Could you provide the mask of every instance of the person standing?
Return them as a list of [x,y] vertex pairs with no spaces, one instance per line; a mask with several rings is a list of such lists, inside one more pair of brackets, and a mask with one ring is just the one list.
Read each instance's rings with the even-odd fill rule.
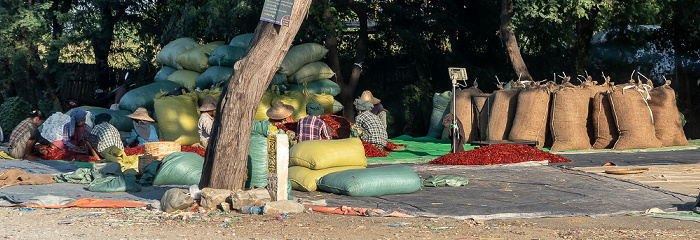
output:
[[125,140],[124,146],[129,146],[133,144],[140,146],[147,142],[157,142],[159,141],[155,127],[150,123],[155,122],[148,114],[147,110],[143,107],[139,107],[131,114],[127,115],[127,117],[132,118],[134,128],[131,133],[130,137]]
[[9,155],[14,158],[18,159],[35,160],[40,160],[40,158],[32,153],[35,145],[40,138],[40,134],[37,128],[42,125],[47,118],[40,110],[35,110],[30,113],[28,118],[19,123],[13,130],[9,140]]
[[216,117],[216,100],[211,96],[207,96],[204,101],[202,105],[198,109],[201,113],[198,123],[198,129],[200,144],[205,148],[207,147],[213,126],[215,115]]
[[362,100],[370,102],[373,106],[373,107],[370,112],[377,116],[380,120],[384,129],[387,129],[387,114],[388,110],[385,109],[381,103],[381,100],[373,96],[373,95],[370,90],[365,90],[362,94],[360,98]]
[[309,140],[315,140],[326,139],[330,141],[331,137],[329,133],[327,124],[319,117],[324,111],[323,105],[313,102],[309,102],[306,106],[306,111],[309,116],[300,119],[297,124],[297,131],[296,138],[298,142]]
[[112,146],[116,147],[123,150],[124,149],[119,132],[114,126],[109,123],[112,117],[110,114],[105,113],[101,113],[95,116],[95,125],[91,132],[84,134],[83,138],[88,142],[89,152],[94,158],[99,158],[106,149]]
[[371,111],[374,105],[371,102],[359,99],[355,99],[354,104],[356,109],[359,113],[355,119],[355,123],[352,127],[352,135],[360,138],[361,140],[374,145],[380,150],[383,150],[384,146],[387,144],[388,136],[386,129],[382,126],[381,121],[378,116],[374,115]]

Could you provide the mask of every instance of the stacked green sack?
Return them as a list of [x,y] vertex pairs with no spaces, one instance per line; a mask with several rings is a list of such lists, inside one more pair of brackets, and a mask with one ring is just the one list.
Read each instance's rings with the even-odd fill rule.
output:
[[188,152],[174,152],[162,159],[160,167],[158,168],[152,183],[154,185],[193,185],[198,184],[201,178],[204,161],[204,158],[196,153]]
[[396,194],[405,194],[412,193],[419,190],[422,185],[422,181],[412,167],[403,165],[393,165],[389,166],[372,168],[346,170],[328,174],[321,178],[317,184],[319,189],[323,191],[338,194],[353,196],[378,196]]
[[127,117],[127,115],[133,113],[128,111],[122,110],[113,110],[101,108],[96,109],[86,110],[91,113],[93,123],[94,121],[94,117],[101,113],[105,113],[111,116],[109,123],[114,126],[117,130],[126,132],[130,132],[133,128],[132,118]]
[[185,93],[178,96],[167,96],[167,93],[163,92],[158,94],[154,100],[155,115],[158,120],[159,126],[159,138],[168,141],[173,141],[178,142],[182,145],[189,146],[199,142],[198,123],[200,114],[197,108],[199,107],[197,94],[193,92]]
[[216,42],[212,42],[204,45],[189,49],[183,52],[176,57],[176,62],[185,69],[193,71],[200,73],[204,72],[209,66],[209,56],[212,51],[225,43],[222,41],[218,41]]
[[169,81],[159,81],[128,91],[122,98],[119,103],[119,109],[124,110],[131,112],[134,112],[137,108],[142,107],[150,111],[153,111],[153,107],[154,99],[157,94],[161,92],[169,92],[181,87],[179,84]]
[[267,185],[267,163],[268,165],[267,154],[268,146],[267,137],[270,133],[269,127],[270,123],[266,120],[256,120],[253,124],[250,139],[250,143],[248,157],[248,177],[245,184],[245,188],[265,188]]
[[320,94],[324,93],[333,96],[337,96],[341,90],[338,84],[328,79],[320,79],[320,80],[299,84],[290,84],[288,90],[289,91],[301,91],[304,89],[305,85],[309,92],[313,94]]
[[225,85],[228,81],[233,73],[234,69],[230,67],[218,66],[211,66],[204,72],[195,79],[196,86],[200,89],[210,89],[214,85]]
[[289,177],[293,190],[304,191],[313,191],[317,190],[317,181],[324,176],[331,173],[341,171],[352,169],[361,169],[367,167],[367,161],[362,143],[359,138],[346,138],[348,139],[330,140],[316,140],[302,141],[290,149],[290,160]]
[[221,45],[212,51],[208,59],[210,65],[213,66],[233,67],[236,62],[242,58],[247,48],[240,47],[236,47],[228,45]]
[[253,33],[245,33],[247,34],[242,34],[237,36],[233,38],[229,44],[230,46],[244,48],[242,49],[247,49],[254,35]]
[[168,76],[166,80],[176,83],[181,86],[189,89],[193,89],[197,87],[196,80],[200,75],[200,73],[198,72],[193,71],[189,70],[177,70]]
[[428,136],[435,138],[441,138],[443,131],[444,127],[442,123],[443,117],[450,112],[450,103],[452,99],[452,91],[446,91],[442,93],[434,93],[433,102],[433,108],[431,116],[430,121]]
[[183,67],[177,63],[176,58],[182,53],[190,49],[195,48],[200,46],[197,42],[190,38],[179,38],[169,43],[160,51],[156,57],[156,62],[163,65],[172,67],[178,69],[183,69]]
[[168,76],[177,71],[178,69],[173,67],[167,66],[168,65],[164,66],[156,73],[156,74],[154,78],[154,82],[160,81],[164,81],[168,80]]

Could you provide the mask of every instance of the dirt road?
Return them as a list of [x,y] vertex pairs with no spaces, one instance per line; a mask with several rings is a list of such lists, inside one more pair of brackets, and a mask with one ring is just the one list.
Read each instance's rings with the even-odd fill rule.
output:
[[210,213],[159,214],[146,210],[124,209],[70,209],[54,210],[11,208],[0,208],[0,236],[9,239],[627,239],[631,238],[654,239],[700,239],[700,223],[696,222],[637,216],[548,218],[530,219],[480,221],[445,218],[404,218],[343,216],[320,213],[305,213],[291,214],[285,217],[214,212]]

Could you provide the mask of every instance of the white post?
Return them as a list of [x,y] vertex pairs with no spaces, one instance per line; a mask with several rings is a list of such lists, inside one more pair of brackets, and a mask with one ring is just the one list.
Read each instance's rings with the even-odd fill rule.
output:
[[267,187],[273,201],[284,200],[288,200],[288,194],[287,190],[288,186],[289,147],[288,135],[284,134],[274,134],[268,136],[268,187]]

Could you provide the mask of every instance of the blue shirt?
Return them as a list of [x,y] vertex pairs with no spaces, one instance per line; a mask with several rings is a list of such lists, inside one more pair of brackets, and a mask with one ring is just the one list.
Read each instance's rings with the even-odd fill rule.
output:
[[127,146],[131,144],[134,140],[137,140],[139,144],[137,145],[141,146],[145,144],[143,143],[150,142],[158,142],[159,140],[156,131],[155,127],[152,125],[150,127],[150,135],[148,140],[145,139],[138,135],[135,129],[132,129],[131,134],[129,138],[125,140],[125,145]]

